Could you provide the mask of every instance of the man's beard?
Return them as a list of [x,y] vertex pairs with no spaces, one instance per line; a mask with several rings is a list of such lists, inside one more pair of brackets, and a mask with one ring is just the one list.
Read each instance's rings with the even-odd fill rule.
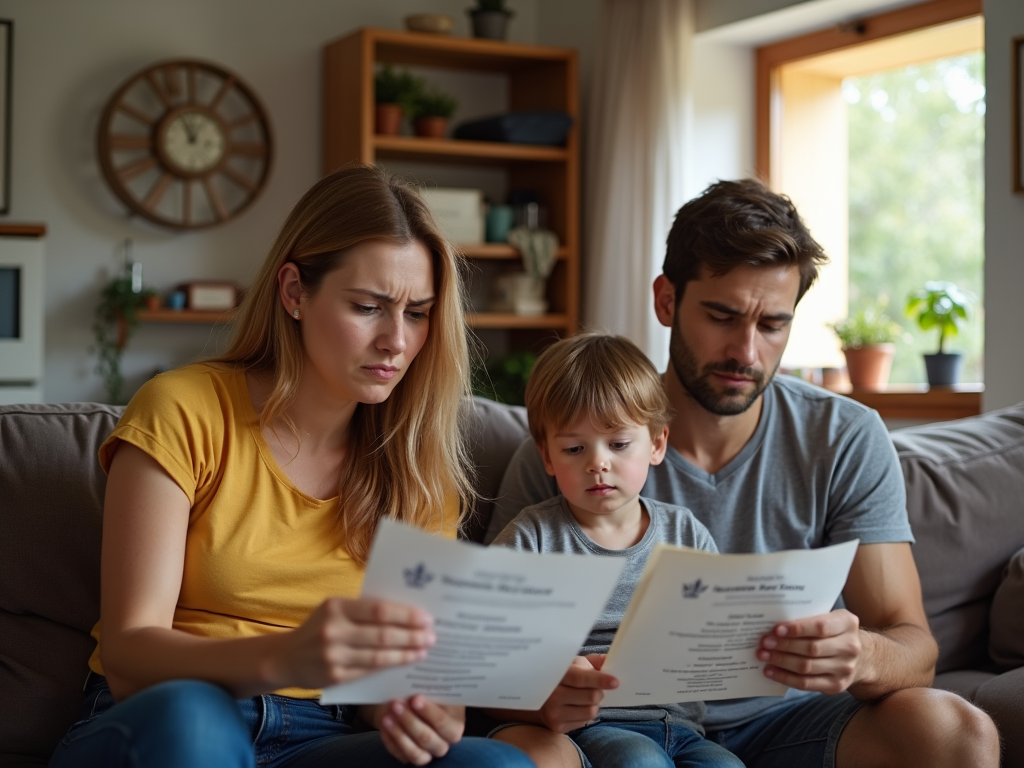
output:
[[[731,416],[742,414],[752,406],[770,382],[779,365],[769,374],[751,367],[742,367],[734,360],[706,364],[699,372],[696,356],[686,342],[677,326],[673,326],[670,338],[670,362],[678,379],[684,388],[701,407],[714,415]],[[749,377],[754,385],[752,391],[744,397],[744,388],[726,387],[721,393],[711,385],[711,375],[716,372]]]

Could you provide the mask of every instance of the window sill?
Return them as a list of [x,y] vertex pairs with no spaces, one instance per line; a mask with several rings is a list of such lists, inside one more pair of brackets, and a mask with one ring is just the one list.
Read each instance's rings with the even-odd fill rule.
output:
[[878,411],[883,419],[934,421],[958,419],[981,414],[981,397],[984,390],[984,384],[964,384],[947,387],[930,388],[926,385],[893,384],[880,391],[859,389],[836,391]]

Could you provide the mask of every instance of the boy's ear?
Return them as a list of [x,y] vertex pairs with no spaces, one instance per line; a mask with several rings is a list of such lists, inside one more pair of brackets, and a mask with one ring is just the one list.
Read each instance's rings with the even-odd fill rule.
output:
[[666,425],[652,440],[652,447],[650,464],[653,466],[659,465],[663,460],[667,451],[669,430]]
[[542,442],[537,443],[537,446],[543,461],[545,469],[548,475],[554,477],[555,473],[553,465],[550,460],[550,456],[547,445],[547,441],[546,439]]

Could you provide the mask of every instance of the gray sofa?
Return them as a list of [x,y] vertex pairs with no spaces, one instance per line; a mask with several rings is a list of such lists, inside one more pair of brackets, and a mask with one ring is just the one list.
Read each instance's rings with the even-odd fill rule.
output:
[[[78,711],[87,658],[94,646],[89,634],[99,612],[98,574],[104,477],[96,461],[97,448],[116,423],[121,409],[95,404],[0,406],[0,766],[42,766]],[[980,417],[893,432],[907,484],[911,520],[917,539],[914,551],[921,574],[928,614],[941,649],[936,685],[962,693],[990,712],[999,725],[1005,741],[1004,766],[1024,768],[1024,404]],[[527,432],[523,410],[477,400],[470,424],[481,502],[466,531],[469,538],[481,539],[504,467]]]

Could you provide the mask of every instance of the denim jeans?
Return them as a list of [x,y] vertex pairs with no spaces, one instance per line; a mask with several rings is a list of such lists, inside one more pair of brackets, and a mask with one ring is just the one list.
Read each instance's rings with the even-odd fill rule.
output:
[[729,729],[708,731],[707,737],[738,755],[748,768],[835,768],[837,745],[843,730],[849,721],[864,704],[848,693],[831,696],[816,694],[799,697],[782,703],[765,714],[745,724]]
[[601,722],[572,731],[568,734],[584,755],[584,768],[706,768],[744,768],[743,763],[725,748],[702,737],[690,727],[661,720]]
[[[311,768],[337,766],[397,768],[402,765],[385,750],[378,732],[366,729],[356,721],[354,706],[322,706],[315,701],[268,695],[237,701],[218,686],[199,681],[183,680],[161,683],[116,704],[103,677],[92,675],[80,719],[57,746],[49,764],[53,768],[275,768]],[[476,768],[483,765],[504,768],[533,768],[533,764],[521,751],[503,743],[477,738],[465,738],[451,747],[447,755],[430,763],[437,768]]]

